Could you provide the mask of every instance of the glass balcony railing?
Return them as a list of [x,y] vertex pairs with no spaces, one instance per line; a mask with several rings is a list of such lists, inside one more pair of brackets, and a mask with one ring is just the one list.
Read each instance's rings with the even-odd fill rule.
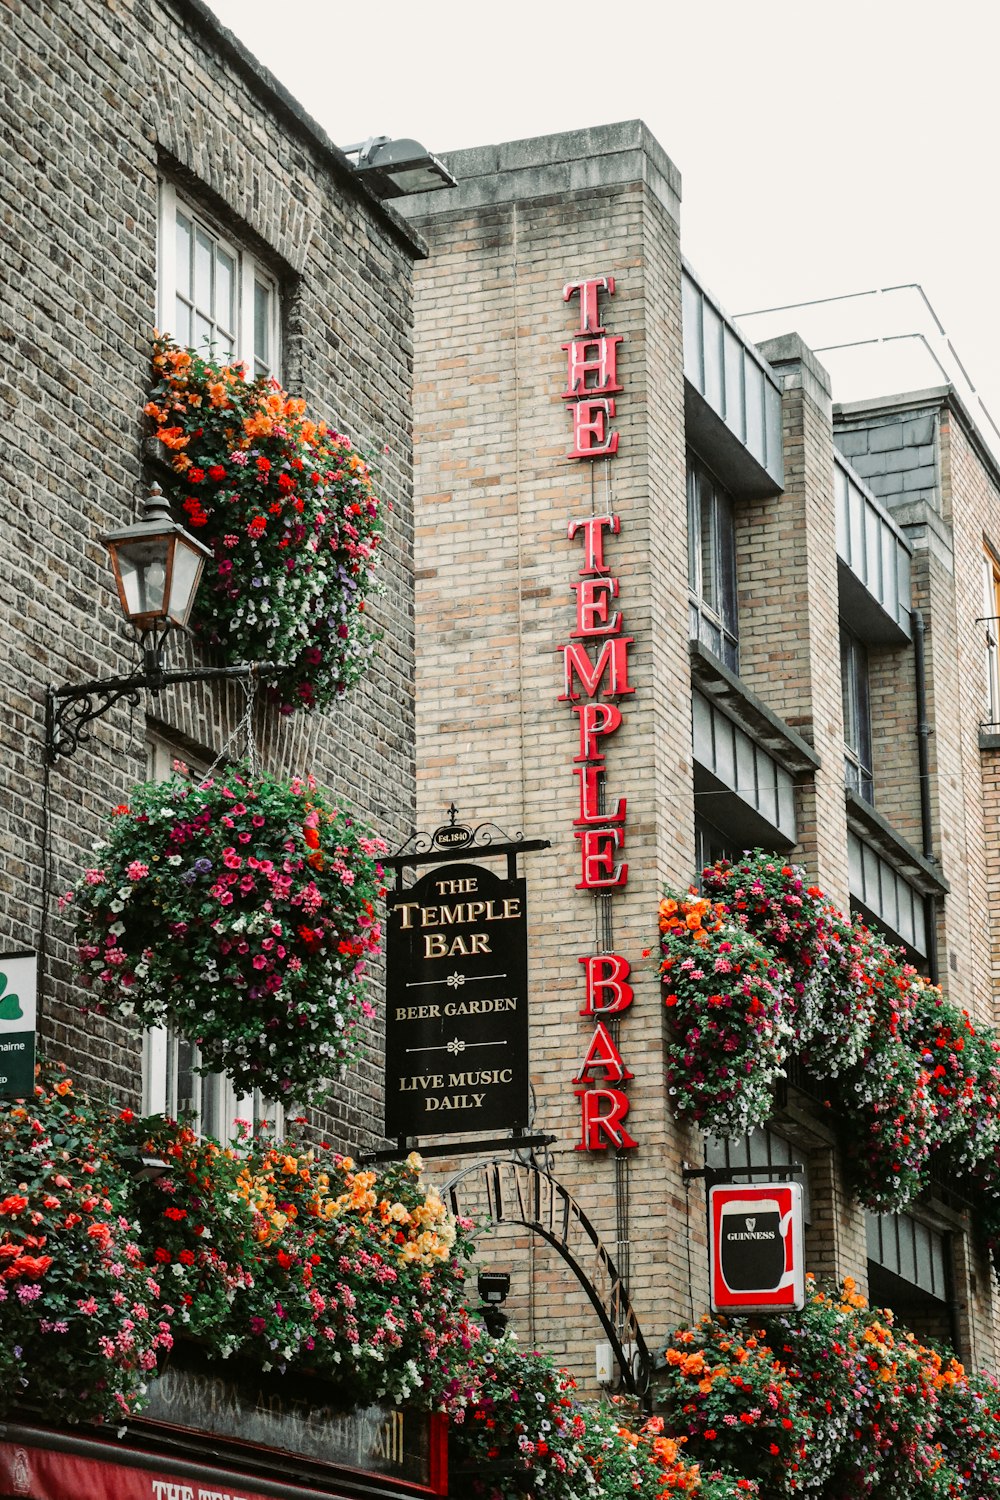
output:
[[781,491],[784,481],[781,422],[781,390],[773,373],[762,357],[700,286],[689,267],[682,270],[684,373],[688,388],[688,441],[724,471],[721,476],[734,494],[766,494]]
[[835,455],[834,483],[835,489],[837,554],[841,569],[841,612],[852,619],[852,627],[866,642],[900,644],[910,639],[910,570],[911,548],[899,527],[841,456]]

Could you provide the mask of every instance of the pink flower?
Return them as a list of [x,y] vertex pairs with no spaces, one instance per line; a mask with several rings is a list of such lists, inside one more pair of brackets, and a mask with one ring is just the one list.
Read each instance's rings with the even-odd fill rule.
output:
[[136,859],[128,865],[126,871],[127,878],[131,881],[135,882],[145,877],[149,874],[149,866]]

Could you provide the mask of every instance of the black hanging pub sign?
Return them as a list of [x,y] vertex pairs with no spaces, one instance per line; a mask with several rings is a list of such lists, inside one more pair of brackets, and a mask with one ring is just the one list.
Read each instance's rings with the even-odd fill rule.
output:
[[[490,824],[472,830],[456,823],[453,808],[450,823],[429,837],[421,836],[387,862],[397,870],[397,884],[387,899],[386,950],[386,1025],[385,1134],[399,1140],[509,1130],[521,1135],[529,1123],[529,1098],[526,881],[517,872],[516,853],[547,847],[546,841],[492,841]],[[478,860],[506,855],[507,871],[501,875]],[[428,866],[411,885],[402,884],[406,866]]]

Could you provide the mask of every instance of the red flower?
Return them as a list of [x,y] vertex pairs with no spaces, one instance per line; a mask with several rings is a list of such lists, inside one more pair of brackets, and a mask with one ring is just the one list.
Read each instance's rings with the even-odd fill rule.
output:
[[187,1211],[173,1206],[171,1206],[164,1210],[165,1217],[177,1222],[181,1221],[187,1217]]
[[187,470],[186,477],[187,481],[194,484],[203,482],[205,477],[205,473],[203,469],[196,467],[192,467]]
[[226,471],[223,465],[216,464],[209,467],[208,472],[208,477],[214,482],[218,483],[226,477]]

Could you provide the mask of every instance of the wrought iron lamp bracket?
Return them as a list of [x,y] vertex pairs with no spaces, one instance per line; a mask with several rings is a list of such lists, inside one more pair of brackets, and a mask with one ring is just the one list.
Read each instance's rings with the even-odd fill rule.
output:
[[276,663],[244,663],[232,667],[200,669],[166,669],[161,665],[165,632],[147,632],[140,639],[144,668],[134,674],[55,687],[49,686],[46,691],[46,755],[49,765],[70,755],[91,738],[89,726],[123,699],[132,708],[139,706],[143,689],[156,694],[166,687],[180,683],[222,680],[247,681],[253,678],[278,675],[283,668]]

